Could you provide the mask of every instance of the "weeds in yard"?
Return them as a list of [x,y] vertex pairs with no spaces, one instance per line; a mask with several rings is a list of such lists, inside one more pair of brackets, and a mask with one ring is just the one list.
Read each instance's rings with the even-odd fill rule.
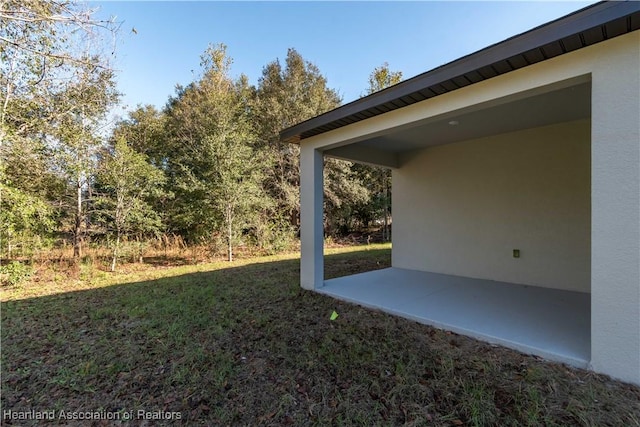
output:
[[7,264],[0,265],[0,286],[17,286],[27,281],[33,274],[33,269],[31,266],[21,262],[13,261]]
[[[180,412],[181,420],[155,421],[154,425],[405,425],[409,426],[558,425],[634,425],[640,418],[640,389],[598,375],[541,360],[399,318],[341,302],[299,288],[299,260],[292,255],[168,268],[136,269],[128,273],[98,274],[69,281],[42,280],[2,293],[2,409],[20,411],[53,409],[70,411],[99,409],[120,413],[139,410]],[[372,245],[365,250],[333,249],[326,258],[326,277],[332,277],[389,266],[390,247]],[[333,322],[329,317],[334,310],[340,314]],[[130,425],[145,425],[140,419]]]

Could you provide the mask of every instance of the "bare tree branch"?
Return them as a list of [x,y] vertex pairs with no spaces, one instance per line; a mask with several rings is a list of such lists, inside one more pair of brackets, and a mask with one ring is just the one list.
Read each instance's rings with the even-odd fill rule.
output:
[[4,37],[0,36],[0,41],[1,41],[39,56],[44,57],[69,61],[75,64],[81,65],[92,66],[103,69],[111,69],[111,68],[95,62],[89,61],[84,60],[70,55],[50,53],[34,49],[14,41],[8,39]]

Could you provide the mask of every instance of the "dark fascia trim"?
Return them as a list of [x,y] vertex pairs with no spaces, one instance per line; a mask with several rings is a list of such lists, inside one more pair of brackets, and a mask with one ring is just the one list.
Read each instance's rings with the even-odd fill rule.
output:
[[[473,53],[382,90],[290,127],[281,131],[280,138],[283,142],[299,143],[303,134],[364,111],[391,102],[454,78],[483,68],[515,56],[580,33],[611,21],[629,16],[640,11],[640,1],[609,2],[605,1],[592,5]],[[332,130],[342,126],[331,126]]]

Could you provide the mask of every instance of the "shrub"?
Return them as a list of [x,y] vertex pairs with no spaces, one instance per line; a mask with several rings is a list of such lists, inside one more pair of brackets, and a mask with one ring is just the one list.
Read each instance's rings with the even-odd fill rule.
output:
[[29,265],[16,261],[12,261],[11,263],[4,265],[0,265],[0,283],[4,286],[17,286],[31,277],[33,273],[33,268]]

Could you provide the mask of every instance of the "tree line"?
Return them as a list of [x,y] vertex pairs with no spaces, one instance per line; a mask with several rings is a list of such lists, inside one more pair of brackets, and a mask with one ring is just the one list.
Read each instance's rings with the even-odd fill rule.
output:
[[[289,49],[283,63],[277,59],[264,66],[257,85],[251,85],[244,74],[234,78],[230,73],[232,61],[224,44],[211,44],[201,56],[201,69],[192,83],[178,87],[161,110],[149,105],[139,106],[107,130],[106,117],[119,100],[110,59],[113,51],[110,44],[118,30],[118,22],[95,20],[95,12],[72,1],[35,0],[27,2],[7,0],[0,2],[1,107],[0,130],[0,249],[3,259],[32,252],[62,242],[70,242],[78,259],[89,242],[107,245],[112,249],[111,268],[115,270],[123,242],[139,242],[141,257],[145,240],[163,234],[179,235],[189,244],[207,244],[232,260],[237,245],[250,245],[272,253],[285,248],[296,239],[299,225],[299,146],[279,141],[279,131],[339,106],[343,101],[314,64],[304,59],[295,49]],[[325,159],[325,231],[335,235],[383,223],[387,238],[390,212],[390,171],[333,159]],[[402,73],[390,71],[386,63],[370,73],[368,94],[400,81]]]

